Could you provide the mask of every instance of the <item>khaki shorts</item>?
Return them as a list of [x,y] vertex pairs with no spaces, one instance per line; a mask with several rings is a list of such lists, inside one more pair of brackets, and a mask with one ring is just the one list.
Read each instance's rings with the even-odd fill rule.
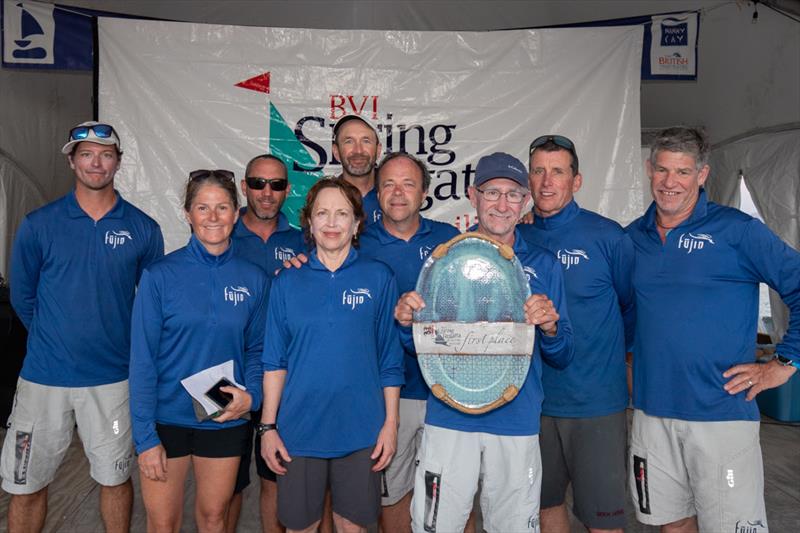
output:
[[506,436],[458,431],[427,425],[424,430],[412,501],[412,528],[415,533],[449,533],[462,531],[473,507],[474,496],[481,479],[480,501],[484,529],[489,533],[539,533],[539,502],[541,486],[541,465],[538,435],[526,436]]
[[423,432],[426,412],[426,400],[401,399],[399,403],[399,422],[397,444],[397,451],[388,467],[384,470],[382,484],[382,505],[387,506],[395,504],[413,489],[415,469]]
[[69,388],[41,385],[19,378],[12,412],[0,460],[0,474],[3,478],[2,487],[8,493],[22,495],[37,492],[51,483],[71,442],[75,423],[90,465],[90,476],[103,486],[115,486],[129,480],[133,454],[127,380],[107,385]]
[[635,410],[631,435],[631,444],[629,484],[638,520],[648,525],[662,525],[696,515],[700,531],[764,533],[768,531],[764,499],[763,466],[759,438],[759,422],[749,421],[699,422],[649,416],[640,410]]

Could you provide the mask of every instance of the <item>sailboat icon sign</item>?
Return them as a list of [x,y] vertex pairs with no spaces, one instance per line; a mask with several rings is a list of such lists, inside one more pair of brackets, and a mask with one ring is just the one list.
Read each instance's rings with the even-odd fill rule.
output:
[[53,16],[53,5],[25,2],[10,2],[6,0],[4,4],[4,62],[12,63],[52,64],[54,60],[53,47],[55,27]]

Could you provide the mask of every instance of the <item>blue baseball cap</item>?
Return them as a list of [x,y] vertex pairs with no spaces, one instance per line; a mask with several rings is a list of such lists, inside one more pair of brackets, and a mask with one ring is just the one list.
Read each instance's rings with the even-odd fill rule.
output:
[[497,152],[483,157],[477,162],[476,175],[473,185],[478,187],[490,180],[497,178],[505,178],[513,180],[525,189],[529,189],[528,176],[525,165],[521,161],[507,153],[501,152]]

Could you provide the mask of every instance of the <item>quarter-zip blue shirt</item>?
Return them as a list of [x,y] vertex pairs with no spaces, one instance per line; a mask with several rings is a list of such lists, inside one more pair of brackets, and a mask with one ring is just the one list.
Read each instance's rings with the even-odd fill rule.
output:
[[518,226],[525,240],[547,249],[556,255],[563,271],[567,305],[573,326],[575,351],[573,363],[562,370],[544,364],[542,380],[545,395],[542,410],[543,415],[558,417],[595,417],[623,411],[628,404],[625,358],[626,347],[632,345],[635,328],[634,294],[631,281],[634,256],[632,243],[620,225],[611,220],[581,208],[573,200],[558,213],[549,217],[534,216],[534,224]]
[[656,209],[654,202],[644,215],[626,228],[634,244],[636,256],[633,279],[636,297],[637,330],[634,347],[634,406],[653,416],[700,421],[759,420],[757,403],[745,401],[746,391],[732,396],[722,388],[728,380],[721,375],[734,365],[754,362],[759,301],[759,283],[765,283],[778,292],[791,312],[789,328],[776,352],[796,360],[800,357],[800,256],[760,222],[736,209],[721,206],[707,200],[705,191],[701,189],[698,201],[690,217],[668,233],[662,245],[655,223]]
[[[453,225],[421,218],[418,230],[407,242],[388,233],[382,221],[368,226],[360,238],[360,252],[362,256],[373,258],[387,265],[394,272],[400,294],[414,290],[422,265],[432,250],[460,233]],[[409,346],[405,350],[405,384],[401,390],[401,398],[424,400],[428,397],[429,389],[422,376],[413,348]]]
[[290,455],[325,458],[340,457],[375,444],[385,419],[384,387],[403,386],[403,355],[392,314],[398,297],[395,280],[391,270],[382,263],[362,257],[352,248],[344,263],[333,273],[319,261],[316,250],[312,251],[307,265],[299,269],[287,269],[274,279],[270,297],[263,361],[265,371],[287,370],[277,421],[281,437]]
[[243,221],[243,217],[246,212],[246,208],[242,208],[231,237],[234,243],[234,254],[247,260],[261,267],[270,277],[274,277],[275,272],[283,266],[283,262],[306,250],[302,232],[292,227],[283,213],[279,212],[277,219],[277,226],[266,242],[248,228]]
[[19,226],[13,246],[10,273],[12,305],[28,331],[27,350],[20,376],[29,381],[49,386],[86,387],[112,383],[128,379],[131,310],[137,283],[144,268],[164,254],[163,236],[157,223],[119,195],[112,209],[96,222],[82,210],[73,192],[28,214]]
[[234,243],[220,256],[211,255],[193,235],[188,245],[168,255],[145,270],[136,297],[133,310],[130,375],[130,401],[135,447],[140,453],[161,443],[154,427],[156,423],[207,429],[219,429],[246,423],[242,419],[219,423],[211,420],[198,422],[195,416],[191,397],[179,381],[203,370],[233,359],[235,380],[245,386],[252,399],[252,409],[257,410],[261,404],[263,376],[260,361],[263,342],[269,279],[265,272],[254,264],[235,256]]
[[481,432],[498,435],[520,436],[535,435],[539,433],[543,392],[541,380],[543,359],[556,368],[565,368],[573,359],[573,333],[567,310],[562,271],[554,255],[547,250],[526,241],[516,228],[513,250],[522,265],[528,280],[532,294],[545,294],[553,303],[560,316],[556,335],[549,337],[537,331],[530,368],[527,377],[516,398],[501,407],[480,415],[467,414],[454,409],[430,394],[427,401],[426,424],[462,431]]

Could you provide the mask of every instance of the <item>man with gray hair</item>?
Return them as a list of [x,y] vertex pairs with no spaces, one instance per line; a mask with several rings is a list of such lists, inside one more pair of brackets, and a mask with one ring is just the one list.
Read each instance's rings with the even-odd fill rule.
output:
[[[764,499],[763,467],[759,439],[759,414],[754,399],[759,392],[785,384],[800,364],[800,255],[757,220],[737,210],[710,202],[703,187],[709,175],[709,145],[702,131],[677,126],[661,132],[655,140],[647,166],[654,201],[645,214],[626,229],[634,244],[636,259],[633,276],[636,298],[637,335],[634,345],[634,415],[631,439],[630,486],[639,522],[660,526],[664,532],[706,531],[763,533],[768,530]],[[754,362],[759,283],[766,283],[779,293],[792,312],[790,324],[773,360],[763,365]]]

